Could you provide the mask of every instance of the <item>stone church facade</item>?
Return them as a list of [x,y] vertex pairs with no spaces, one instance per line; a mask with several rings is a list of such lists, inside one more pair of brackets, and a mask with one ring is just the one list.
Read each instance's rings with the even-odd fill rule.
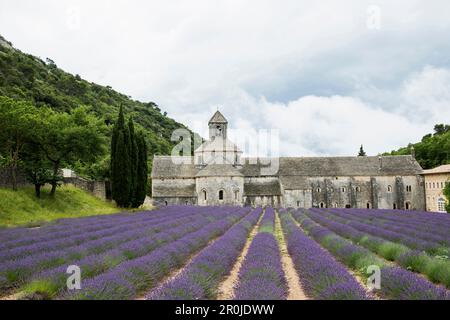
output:
[[271,205],[275,207],[297,207],[306,208],[315,207],[399,209],[414,210],[425,210],[425,190],[421,167],[413,156],[351,157],[284,157],[276,158],[278,171],[272,172],[268,168],[270,159],[243,158],[241,151],[227,137],[228,122],[218,110],[209,121],[209,139],[194,151],[194,157],[154,156],[152,171],[152,194],[155,205],[226,205],[249,206]]

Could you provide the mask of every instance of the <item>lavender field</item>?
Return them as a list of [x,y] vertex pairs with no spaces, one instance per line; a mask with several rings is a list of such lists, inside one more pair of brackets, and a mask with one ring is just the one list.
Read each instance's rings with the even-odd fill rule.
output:
[[[195,299],[280,300],[298,297],[314,300],[419,299],[450,300],[450,215],[396,210],[338,209],[291,209],[219,207],[170,206],[152,211],[60,220],[37,229],[19,228],[0,230],[0,299],[129,299],[168,300]],[[81,272],[78,281],[72,272],[74,265]],[[379,270],[379,279],[373,279],[374,270]]]

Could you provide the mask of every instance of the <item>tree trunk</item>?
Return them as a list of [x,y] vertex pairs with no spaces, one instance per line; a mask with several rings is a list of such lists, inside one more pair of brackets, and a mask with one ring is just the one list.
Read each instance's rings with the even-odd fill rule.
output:
[[12,185],[12,189],[15,191],[17,191],[18,187],[17,186],[17,167],[16,165],[12,165],[11,168]]
[[56,193],[57,183],[57,179],[59,168],[59,162],[55,162],[53,168],[53,177],[51,183],[52,189],[51,187],[50,196],[54,197],[55,193]]
[[43,185],[39,184],[35,184],[35,194],[37,198],[40,198],[41,196],[41,186]]

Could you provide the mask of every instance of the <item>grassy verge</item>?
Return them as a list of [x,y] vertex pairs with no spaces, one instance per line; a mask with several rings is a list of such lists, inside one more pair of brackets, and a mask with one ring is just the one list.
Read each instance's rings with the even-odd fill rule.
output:
[[120,211],[114,204],[101,200],[82,190],[71,186],[63,186],[58,189],[54,198],[49,197],[49,188],[43,188],[42,192],[41,199],[36,198],[32,187],[21,188],[17,191],[0,188],[0,227],[31,226],[38,226],[45,222],[63,218],[72,218],[96,215],[116,213]]

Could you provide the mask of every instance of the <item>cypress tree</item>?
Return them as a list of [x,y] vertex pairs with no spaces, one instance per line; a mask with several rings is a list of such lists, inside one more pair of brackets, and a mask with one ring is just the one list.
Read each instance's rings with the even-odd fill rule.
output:
[[130,159],[130,165],[129,163],[130,171],[130,202],[132,207],[136,207],[137,180],[138,153],[138,149],[135,132],[134,128],[134,124],[132,118],[130,118],[128,123],[129,133],[129,137]]
[[359,157],[364,156],[366,156],[366,152],[364,150],[363,145],[361,145],[358,155]]
[[144,203],[147,192],[148,169],[147,160],[148,160],[147,156],[147,152],[148,152],[144,134],[140,131],[136,138],[138,149],[137,175],[136,184],[136,193],[134,207],[139,207]]
[[129,127],[125,125],[125,119],[122,106],[120,106],[119,114],[117,122],[114,126],[111,143],[111,171],[112,193],[112,197],[116,202],[119,207],[128,207],[130,203],[131,183],[130,178],[131,174],[130,165],[130,154],[129,131]]
[[123,131],[119,131],[117,137],[115,149],[114,163],[113,166],[114,170],[112,173],[112,194],[113,198],[116,202],[119,207],[129,207],[130,203],[130,199],[131,187],[130,180],[131,172],[129,164],[130,160],[129,153],[129,148],[125,140],[125,135]]

